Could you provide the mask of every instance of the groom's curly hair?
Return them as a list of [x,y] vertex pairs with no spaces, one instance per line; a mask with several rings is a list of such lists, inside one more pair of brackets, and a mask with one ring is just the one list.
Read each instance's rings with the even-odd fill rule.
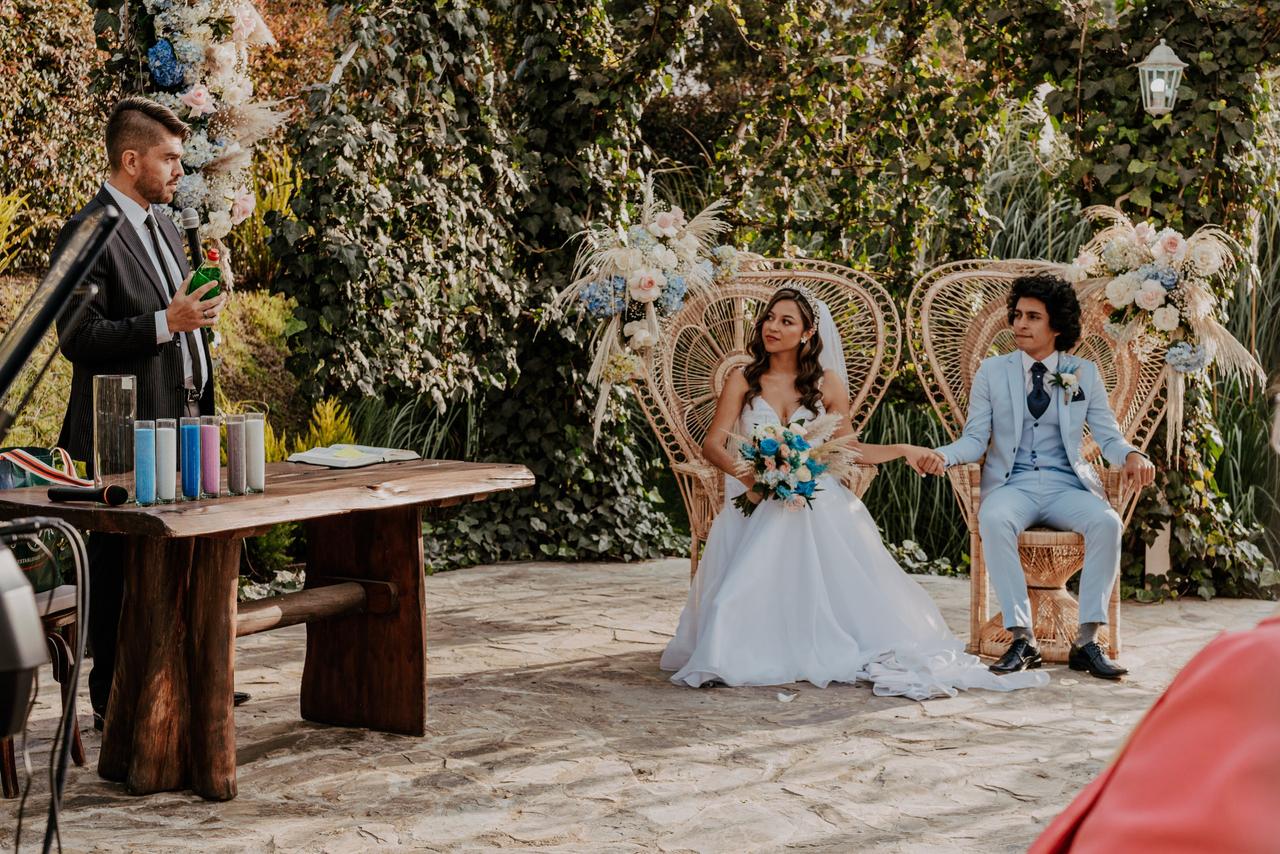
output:
[[1070,283],[1054,275],[1044,273],[1018,277],[1014,280],[1007,301],[1008,324],[1013,325],[1015,308],[1021,298],[1031,298],[1041,301],[1046,308],[1050,328],[1056,333],[1056,349],[1063,352],[1069,351],[1078,343],[1082,332],[1080,304],[1075,290]]
[[757,313],[751,338],[746,350],[753,360],[742,370],[749,386],[744,404],[749,405],[762,391],[760,379],[770,366],[770,357],[764,345],[763,326],[770,312],[777,303],[786,300],[795,302],[799,309],[806,331],[813,330],[809,340],[798,348],[797,374],[795,383],[802,405],[813,412],[822,399],[821,383],[824,371],[819,359],[823,346],[821,339],[816,329],[817,323],[815,309],[800,291],[785,287],[777,289],[767,304]]

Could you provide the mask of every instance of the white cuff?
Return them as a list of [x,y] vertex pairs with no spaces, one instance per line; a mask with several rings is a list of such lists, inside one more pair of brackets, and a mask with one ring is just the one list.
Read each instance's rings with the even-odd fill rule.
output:
[[166,311],[162,310],[155,313],[156,341],[157,345],[159,345],[170,342],[173,336],[168,327]]

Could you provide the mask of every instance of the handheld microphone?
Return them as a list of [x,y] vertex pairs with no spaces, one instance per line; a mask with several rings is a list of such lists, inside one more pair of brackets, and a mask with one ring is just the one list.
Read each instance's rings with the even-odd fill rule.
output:
[[203,255],[198,232],[200,221],[198,212],[192,206],[182,209],[181,216],[181,223],[186,232],[188,247],[191,259],[192,269],[197,269],[203,262]]
[[48,490],[48,500],[56,502],[68,502],[87,501],[96,502],[112,506],[118,506],[123,504],[128,500],[129,494],[127,489],[117,484],[103,487],[79,487],[51,486]]

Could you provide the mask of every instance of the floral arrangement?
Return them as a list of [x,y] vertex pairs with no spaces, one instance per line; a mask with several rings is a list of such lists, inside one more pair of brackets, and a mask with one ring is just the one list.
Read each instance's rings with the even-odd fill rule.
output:
[[555,303],[563,309],[574,305],[599,324],[592,341],[593,363],[587,379],[601,389],[593,423],[597,436],[613,385],[635,378],[643,367],[642,354],[657,342],[660,332],[660,318],[679,312],[688,296],[707,290],[721,277],[734,275],[741,261],[740,254],[732,246],[711,244],[715,237],[729,228],[718,216],[723,201],[716,201],[690,219],[679,207],[661,204],[654,197],[652,180],[645,181],[638,222],[623,229],[605,225],[587,228],[574,266],[573,283],[558,295]]
[[1176,454],[1183,421],[1183,403],[1186,375],[1202,373],[1212,364],[1247,377],[1266,378],[1254,356],[1216,319],[1220,306],[1216,290],[1222,290],[1224,276],[1240,267],[1242,253],[1236,241],[1219,227],[1204,226],[1188,237],[1171,228],[1157,229],[1145,221],[1135,224],[1113,207],[1091,207],[1084,212],[1087,217],[1107,223],[1065,270],[1067,280],[1077,283],[1081,298],[1098,300],[1109,317],[1105,330],[1122,346],[1132,347],[1141,359],[1163,357],[1169,397],[1167,434],[1171,456]]
[[[154,25],[155,41],[145,50],[152,89],[147,95],[175,111],[192,129],[184,148],[183,166],[187,174],[180,180],[171,209],[176,221],[182,208],[193,207],[201,214],[201,237],[218,244],[221,258],[229,257],[221,240],[254,210],[255,200],[251,171],[253,146],[273,132],[289,115],[277,109],[278,103],[254,101],[248,63],[250,48],[275,44],[275,39],[250,0],[142,0],[142,6]],[[138,33],[147,28],[136,24]]]
[[1079,389],[1079,379],[1078,375],[1079,365],[1069,357],[1063,357],[1059,363],[1059,370],[1050,375],[1050,382],[1051,386],[1061,389],[1063,393],[1065,403],[1070,403]]
[[[756,426],[748,437],[741,437],[739,447],[740,465],[739,474],[753,473],[756,481],[751,490],[735,498],[734,505],[746,516],[750,516],[763,500],[779,500],[789,512],[809,507],[818,491],[817,478],[827,472],[838,478],[844,478],[857,462],[859,454],[852,446],[857,438],[852,434],[836,439],[831,438],[841,422],[840,416],[835,413],[818,417],[810,425],[803,419],[784,425],[777,423],[764,423]],[[762,497],[761,502],[753,502],[749,498],[753,493]]]

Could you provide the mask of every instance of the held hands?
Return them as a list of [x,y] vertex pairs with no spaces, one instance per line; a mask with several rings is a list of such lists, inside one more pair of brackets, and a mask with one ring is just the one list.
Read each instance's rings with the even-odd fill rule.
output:
[[927,448],[915,446],[907,446],[904,455],[907,464],[920,475],[936,475],[940,476],[945,474],[946,465],[945,460],[941,454],[934,450]]
[[225,305],[227,295],[225,291],[215,298],[207,300],[202,299],[207,292],[221,284],[217,279],[206,283],[191,294],[185,293],[192,277],[190,273],[182,283],[166,311],[166,320],[171,333],[183,333],[214,325]]
[[1145,456],[1138,452],[1134,451],[1129,453],[1122,471],[1122,488],[1126,493],[1130,490],[1137,492],[1154,483],[1155,477],[1155,468],[1152,462]]

